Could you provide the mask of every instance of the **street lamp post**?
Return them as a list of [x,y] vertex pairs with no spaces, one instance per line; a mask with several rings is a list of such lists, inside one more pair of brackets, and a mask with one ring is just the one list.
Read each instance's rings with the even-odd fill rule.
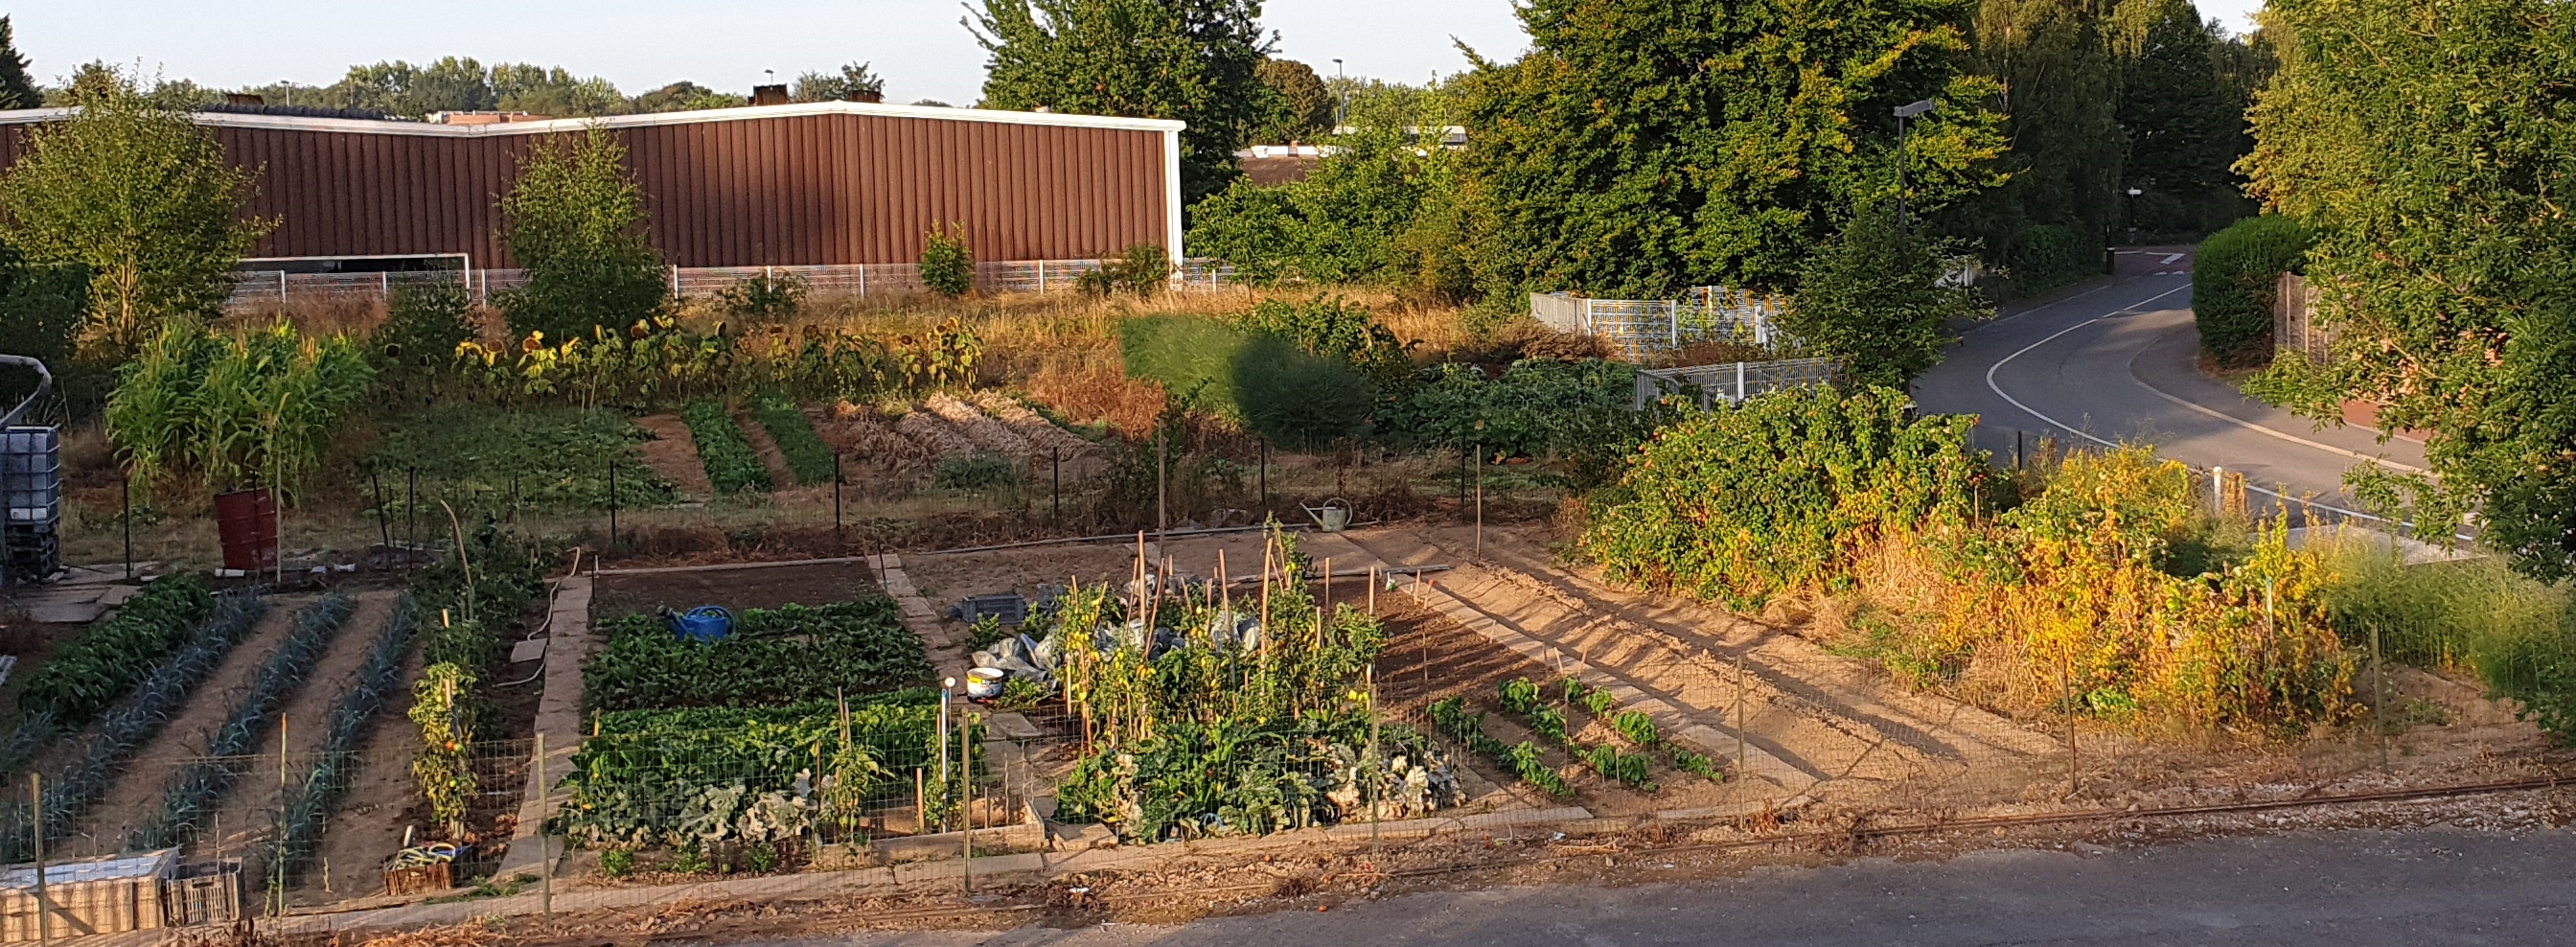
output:
[[1892,112],[1896,118],[1899,136],[1899,152],[1897,158],[1899,178],[1899,218],[1900,234],[1907,230],[1908,220],[1906,168],[1907,164],[1906,135],[1907,120],[1918,117],[1933,110],[1937,103],[1927,99],[1896,107]]
[[2125,190],[2128,198],[2128,243],[2133,246],[2137,244],[2137,230],[2135,208],[2137,198],[2143,193],[2141,188],[2131,187]]
[[1336,68],[1336,78],[1335,89],[1337,98],[1333,132],[1337,134],[1346,121],[1347,99],[1348,88],[1344,70],[1344,59],[1333,57],[1332,62]]

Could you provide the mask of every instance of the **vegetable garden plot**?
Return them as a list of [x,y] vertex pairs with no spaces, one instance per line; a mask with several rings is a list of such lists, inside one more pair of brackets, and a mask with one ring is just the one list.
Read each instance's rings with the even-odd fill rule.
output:
[[601,624],[609,645],[584,667],[585,699],[590,711],[709,706],[754,706],[865,693],[929,681],[933,673],[920,639],[902,625],[899,611],[891,599],[881,597],[855,602],[745,610],[737,614],[734,634],[710,645],[678,639],[657,616],[631,615]]
[[[579,844],[598,846],[669,846],[688,850],[715,845],[769,845],[774,853],[810,837],[825,844],[886,833],[885,812],[914,804],[918,777],[929,777],[926,792],[952,800],[956,786],[941,792],[937,690],[916,688],[846,701],[824,700],[769,707],[618,711],[599,715],[597,733],[585,742],[564,785],[568,798],[550,826]],[[980,740],[979,727],[960,728],[956,736]]]
[[1290,535],[1274,532],[1264,545],[1260,589],[1234,593],[1180,581],[1133,581],[1130,590],[1155,590],[1130,601],[1097,586],[1074,588],[1035,621],[1045,636],[1026,663],[1060,686],[1089,746],[1058,788],[1059,819],[1101,821],[1126,839],[1144,841],[1265,832],[1367,818],[1411,818],[1459,804],[1455,767],[1444,751],[1412,729],[1380,721],[1365,673],[1384,644],[1385,631],[1376,619],[1344,603],[1328,615],[1305,592],[1310,570]]
[[114,616],[98,622],[52,654],[44,664],[36,668],[17,697],[22,721],[0,744],[0,772],[13,772],[55,733],[80,729],[143,683],[164,660],[190,640],[192,628],[215,611],[215,596],[194,576],[170,576],[143,589],[119,606]]
[[[623,417],[606,410],[563,408],[506,408],[476,404],[455,404],[379,421],[383,442],[370,461],[382,488],[387,513],[404,516],[409,474],[417,469],[422,516],[443,516],[438,500],[455,505],[459,513],[505,509],[515,499],[526,509],[570,512],[607,509],[613,467],[617,505],[630,509],[666,505],[676,500],[674,487],[640,460],[640,445],[651,437]],[[372,494],[376,481],[361,486]]]

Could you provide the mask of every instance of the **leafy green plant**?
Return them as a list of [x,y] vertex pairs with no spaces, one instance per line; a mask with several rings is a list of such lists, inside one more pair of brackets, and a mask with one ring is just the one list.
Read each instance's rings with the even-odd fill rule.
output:
[[462,286],[448,283],[404,285],[396,288],[387,303],[387,320],[367,337],[368,358],[382,379],[409,382],[435,380],[448,374],[444,370],[453,365],[458,346],[477,337],[477,330],[470,320],[472,301]]
[[938,294],[951,298],[963,297],[975,288],[975,262],[971,251],[962,237],[962,226],[957,236],[941,230],[924,234],[924,248],[918,262],[920,278],[925,287]]
[[916,692],[904,703],[852,701],[844,715],[838,702],[831,699],[768,707],[653,709],[608,712],[597,716],[598,734],[587,739],[573,759],[565,804],[549,827],[585,844],[620,846],[671,844],[686,858],[692,846],[730,841],[783,842],[815,829],[853,829],[864,806],[881,801],[897,788],[896,771],[937,766],[939,709]]
[[666,506],[678,499],[674,486],[642,461],[636,445],[651,436],[617,412],[603,409],[548,407],[509,408],[458,402],[380,418],[380,444],[367,463],[378,480],[362,485],[371,500],[381,485],[384,514],[400,519],[410,514],[407,477],[418,474],[422,521],[443,520],[443,500],[464,516],[478,514],[505,515],[514,505],[529,510],[563,512],[603,510],[610,506],[609,479],[615,478],[615,504],[626,509]]
[[1610,577],[1749,608],[1791,591],[1845,585],[1855,558],[1883,538],[1968,520],[1973,489],[1984,468],[1966,449],[1972,417],[1948,415],[1915,416],[1909,398],[1889,388],[1846,393],[1831,391],[1766,395],[1737,407],[1691,416],[1660,430],[1632,457],[1623,480],[1593,497],[1593,520],[1581,542],[1584,553],[1603,565]]
[[1500,707],[1507,713],[1526,714],[1540,706],[1540,694],[1538,686],[1524,678],[1515,678],[1498,685]]
[[600,852],[599,860],[601,873],[605,878],[616,879],[627,877],[633,873],[635,866],[635,853],[632,848],[624,846],[610,846]]
[[2282,274],[2303,271],[2305,255],[2316,239],[2315,230],[2290,216],[2264,215],[2243,219],[2201,242],[2193,261],[2192,307],[2203,349],[2225,364],[2259,364],[2268,360],[2278,279]]
[[1724,781],[1723,774],[1709,757],[1692,751],[1671,747],[1667,745],[1666,751],[1674,766],[1682,771],[1701,776],[1712,781]]
[[2030,296],[2101,274],[2104,248],[2099,239],[2089,238],[2074,228],[2054,225],[2037,225],[2025,229],[2014,236],[2004,255],[2014,294]]
[[942,457],[934,464],[932,482],[937,489],[966,492],[992,490],[1019,483],[1020,469],[1007,455],[988,451],[980,451],[973,454]]
[[183,319],[151,338],[134,360],[122,366],[105,415],[109,438],[137,481],[210,493],[247,484],[274,486],[292,494],[303,475],[316,467],[337,438],[346,414],[367,393],[375,372],[346,337],[306,338],[288,323],[240,333],[215,332]]
[[[1642,711],[1629,710],[1620,712],[1613,720],[1614,729],[1634,745],[1643,749],[1653,749],[1664,745],[1657,725],[1651,716]],[[1607,706],[1594,709],[1595,716],[1606,716]]]
[[1515,362],[1499,378],[1489,379],[1477,367],[1447,362],[1404,397],[1382,408],[1375,424],[1380,433],[1400,441],[1465,450],[1481,447],[1489,458],[1522,456],[1565,459],[1573,485],[1584,489],[1616,476],[1643,437],[1655,427],[1653,416],[1633,409],[1634,367],[1593,358],[1574,361],[1534,357]]
[[1803,344],[1839,360],[1852,383],[1900,388],[1939,361],[1950,339],[1947,325],[1993,315],[1966,286],[1942,284],[1948,256],[1943,246],[1917,228],[1902,227],[1892,205],[1863,207],[1848,220],[1834,241],[1818,250],[1802,267],[1794,303],[1783,320],[1784,328]]
[[1653,792],[1656,787],[1649,777],[1650,759],[1642,754],[1624,753],[1614,746],[1603,744],[1582,748],[1574,754],[1589,767],[1604,777],[1642,791]]
[[1127,292],[1139,296],[1151,296],[1166,287],[1171,267],[1169,256],[1161,246],[1150,243],[1138,243],[1128,247],[1119,257],[1102,261],[1100,268],[1082,273],[1076,280],[1077,290],[1090,295],[1104,297],[1120,292]]
[[444,828],[450,838],[461,838],[465,831],[465,821],[479,785],[469,761],[474,735],[474,715],[464,707],[477,684],[475,673],[455,663],[430,664],[414,689],[415,701],[406,714],[419,730],[421,743],[410,768],[429,806],[432,819]]
[[1525,742],[1515,746],[1505,745],[1481,731],[1482,714],[1466,711],[1463,697],[1454,695],[1434,702],[1428,708],[1428,714],[1438,730],[1513,773],[1515,777],[1546,794],[1560,798],[1571,797],[1572,790],[1555,771],[1544,764],[1534,746]]
[[585,702],[593,710],[711,706],[745,706],[815,699],[877,691],[928,680],[933,674],[919,639],[901,624],[899,611],[888,597],[864,601],[737,612],[734,634],[710,644],[678,639],[657,617],[635,614],[601,624],[608,646],[584,666]]
[[1594,717],[1608,718],[1612,709],[1616,706],[1616,698],[1605,690],[1594,690],[1585,694],[1581,703]]
[[59,648],[28,677],[16,699],[21,715],[46,717],[54,730],[76,730],[86,725],[102,711],[134,691],[172,651],[189,641],[192,627],[214,612],[215,598],[200,579],[184,574],[167,577],[142,589],[120,606],[115,614]]
[[718,290],[717,303],[728,316],[756,324],[773,324],[791,318],[801,309],[808,295],[808,287],[804,278],[792,273],[768,273],[744,277]]
[[810,421],[796,405],[782,396],[773,393],[761,396],[753,402],[752,413],[779,448],[791,471],[800,482],[807,485],[823,485],[831,483],[836,469],[833,452],[814,431]]
[[690,403],[682,414],[712,485],[720,494],[737,494],[747,490],[767,492],[773,485],[768,471],[721,403],[713,400],[702,399]]

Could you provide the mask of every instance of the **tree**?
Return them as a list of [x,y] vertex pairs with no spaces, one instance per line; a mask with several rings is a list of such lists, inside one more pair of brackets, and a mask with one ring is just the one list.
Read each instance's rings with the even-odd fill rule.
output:
[[2234,97],[2219,75],[2221,63],[2235,58],[2221,52],[2234,44],[2201,18],[2189,0],[2131,0],[2145,6],[2146,23],[2132,52],[2124,60],[2118,119],[2127,140],[2126,185],[2140,190],[2133,225],[2148,232],[2205,231],[2241,215],[2237,180],[2229,168],[2250,143],[2243,137],[2245,100]]
[[1947,324],[1990,315],[1964,286],[1940,285],[1946,259],[1938,243],[1901,224],[1893,206],[1879,205],[1855,213],[1836,238],[1807,261],[1784,328],[1801,343],[1841,360],[1853,384],[1899,388],[1938,361],[1950,340]]
[[500,305],[514,333],[541,332],[557,340],[588,335],[596,327],[621,328],[656,314],[669,300],[660,258],[649,242],[643,194],[624,167],[626,149],[611,133],[594,127],[582,135],[554,137],[531,148],[520,159],[518,179],[500,202],[510,251],[529,276],[525,287],[501,293]]
[[980,8],[971,6],[970,27],[990,58],[983,93],[986,108],[1171,119],[1188,123],[1181,135],[1184,201],[1190,203],[1224,188],[1239,172],[1234,156],[1257,121],[1263,101],[1257,69],[1269,46],[1258,24],[1258,0],[981,0]]
[[629,105],[629,111],[637,114],[748,106],[748,99],[743,96],[720,92],[689,81],[682,81],[667,85],[659,89],[636,96]]
[[1486,288],[1570,289],[1631,298],[1668,297],[1686,285],[1705,283],[1787,288],[1810,248],[1826,240],[1848,208],[1893,200],[1899,193],[1895,106],[1931,98],[1939,108],[1910,122],[1904,161],[1910,205],[1921,214],[1999,181],[1995,160],[2003,148],[1990,80],[1961,74],[1971,0],[1934,0],[1900,5],[1859,0],[1534,0],[1517,8],[1534,48],[1509,66],[1483,62],[1466,79],[1466,188],[1476,203],[1477,258]]
[[77,264],[92,274],[78,348],[84,356],[103,361],[120,360],[170,319],[216,314],[233,289],[231,271],[256,240],[273,228],[275,222],[243,216],[256,187],[252,173],[232,166],[215,138],[180,112],[156,104],[122,77],[84,92],[74,117],[28,130],[24,155],[0,182],[0,239],[37,265]]
[[40,107],[44,99],[27,75],[26,70],[30,63],[14,46],[13,30],[9,17],[0,14],[0,109],[22,109]]
[[873,74],[868,63],[850,63],[840,67],[836,73],[807,72],[797,78],[791,94],[792,101],[801,102],[854,101],[871,102],[882,101],[884,86],[883,77]]
[[2113,51],[2106,0],[1982,0],[1975,19],[1974,68],[1997,83],[2009,150],[2001,160],[2010,175],[2002,186],[1966,199],[1942,218],[1941,229],[1980,240],[1990,261],[2021,270],[2014,251],[2033,227],[2061,227],[2098,249],[2100,234],[2121,222],[2120,183],[2125,141],[2117,120],[2121,72]]
[[491,70],[491,81],[497,109],[558,117],[590,117],[621,114],[627,111],[628,101],[614,85],[601,77],[581,78],[560,67],[542,67],[523,63],[494,65]]
[[2367,4],[2317,0],[2273,0],[2266,18],[2281,64],[2251,113],[2257,146],[2240,165],[2266,205],[2319,227],[2305,275],[2317,294],[2310,319],[2335,337],[2330,359],[2278,358],[2257,390],[2325,423],[2337,423],[2344,398],[2377,402],[2381,430],[2423,430],[2432,477],[2400,477],[2363,471],[2348,475],[2368,498],[2412,514],[2420,536],[2449,535],[2467,511],[2477,509],[2482,539],[2532,576],[2555,580],[2576,573],[2576,374],[2576,221],[2567,214],[2567,182],[2576,181],[2576,108],[2564,91],[2576,84],[2576,11],[2550,0],[2420,0]]
[[1336,100],[1332,92],[1310,66],[1298,61],[1264,57],[1255,72],[1264,91],[1263,111],[1249,138],[1251,143],[1280,144],[1295,141],[1314,142],[1331,133],[1335,124]]

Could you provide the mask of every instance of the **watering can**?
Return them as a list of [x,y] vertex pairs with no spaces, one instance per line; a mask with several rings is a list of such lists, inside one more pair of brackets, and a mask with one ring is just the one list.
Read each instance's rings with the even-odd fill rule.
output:
[[1347,500],[1336,497],[1325,501],[1321,506],[1301,506],[1322,532],[1331,533],[1343,531],[1351,522],[1352,507]]
[[675,635],[681,639],[709,643],[723,639],[730,633],[733,621],[729,611],[719,606],[705,605],[681,613],[665,608],[661,614]]

